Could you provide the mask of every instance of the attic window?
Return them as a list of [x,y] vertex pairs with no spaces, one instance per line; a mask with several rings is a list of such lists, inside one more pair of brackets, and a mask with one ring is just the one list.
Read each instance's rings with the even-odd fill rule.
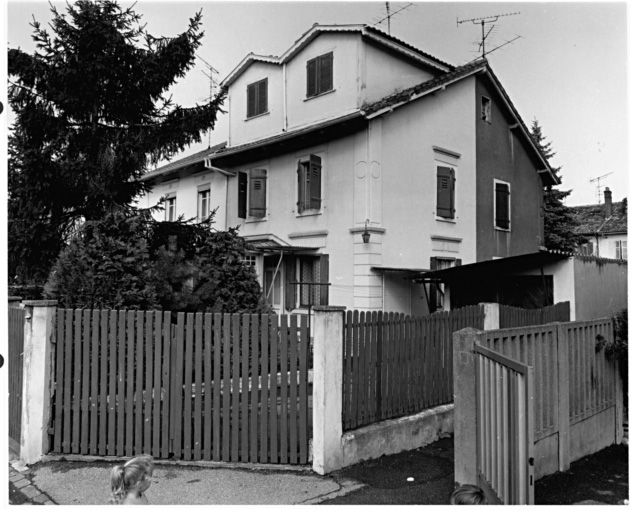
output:
[[267,78],[248,85],[247,88],[247,119],[268,112],[268,102],[267,93],[268,81]]
[[491,123],[491,101],[489,98],[482,96],[481,99],[481,119],[486,122]]
[[333,52],[330,52],[312,59],[307,62],[307,87],[306,96],[309,98],[329,91],[333,89]]

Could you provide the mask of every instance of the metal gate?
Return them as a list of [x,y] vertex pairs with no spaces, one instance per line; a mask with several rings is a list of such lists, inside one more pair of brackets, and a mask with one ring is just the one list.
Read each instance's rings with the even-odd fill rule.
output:
[[8,314],[9,332],[8,338],[9,346],[8,368],[9,374],[9,432],[10,442],[13,446],[14,450],[19,450],[21,433],[22,399],[24,332],[25,310],[20,308],[9,308]]
[[477,472],[478,484],[484,491],[489,503],[502,504],[534,504],[534,417],[533,410],[534,368],[520,363],[496,352],[476,344],[475,347],[476,359],[477,435]]

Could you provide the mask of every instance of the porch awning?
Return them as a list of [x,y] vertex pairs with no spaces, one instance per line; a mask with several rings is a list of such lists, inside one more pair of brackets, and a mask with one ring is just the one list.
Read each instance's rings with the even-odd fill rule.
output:
[[250,237],[249,236],[243,237],[251,249],[256,252],[275,254],[286,253],[294,253],[304,251],[315,251],[319,249],[317,247],[295,246],[286,243],[277,236],[268,234],[270,235],[261,235]]
[[556,251],[541,250],[537,252],[504,258],[457,266],[435,271],[421,272],[408,278],[418,282],[447,282],[463,280],[481,279],[487,276],[497,277],[507,275],[514,275],[519,272],[534,269],[539,269],[542,265],[565,259],[573,256],[573,254]]

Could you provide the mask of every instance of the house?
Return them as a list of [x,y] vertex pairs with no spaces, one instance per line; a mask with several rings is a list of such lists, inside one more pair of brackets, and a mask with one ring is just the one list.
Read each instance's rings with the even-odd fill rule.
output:
[[575,217],[580,224],[576,232],[585,236],[589,240],[580,249],[583,254],[600,257],[627,260],[627,198],[620,202],[613,203],[611,190],[607,187],[604,191],[604,204],[598,204],[573,207],[576,211]]
[[351,309],[393,311],[419,315],[443,307],[443,285],[425,287],[406,277],[412,273],[536,252],[543,241],[543,187],[558,182],[487,60],[479,59],[457,68],[373,27],[365,25],[314,25],[280,56],[247,55],[222,82],[228,90],[229,135],[226,142],[147,173],[144,179],[155,179],[153,190],[139,201],[141,206],[151,206],[166,196],[165,220],[181,215],[203,219],[215,208],[217,229],[237,226],[254,251],[248,262],[255,267],[267,299],[278,313],[306,313],[314,305],[341,305]]

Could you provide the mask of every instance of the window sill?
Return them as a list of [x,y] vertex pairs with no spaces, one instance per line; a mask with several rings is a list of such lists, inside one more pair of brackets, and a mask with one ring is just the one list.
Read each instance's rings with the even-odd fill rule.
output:
[[309,211],[305,211],[300,213],[295,214],[297,218],[301,217],[305,217],[322,215],[323,212],[321,210],[315,211],[317,210],[313,210]]
[[248,121],[270,114],[270,111],[266,111],[266,112],[261,113],[244,119],[245,122]]
[[495,231],[499,231],[506,232],[510,233],[511,232],[511,228],[503,228],[496,226],[494,226]]
[[317,94],[313,96],[307,97],[303,99],[304,102],[324,96],[332,93],[336,91],[336,89],[334,88],[327,91]]
[[436,221],[452,224],[456,224],[457,223],[456,219],[453,219],[436,216]]
[[267,218],[248,218],[243,221],[247,224],[254,223],[258,223],[267,221]]

